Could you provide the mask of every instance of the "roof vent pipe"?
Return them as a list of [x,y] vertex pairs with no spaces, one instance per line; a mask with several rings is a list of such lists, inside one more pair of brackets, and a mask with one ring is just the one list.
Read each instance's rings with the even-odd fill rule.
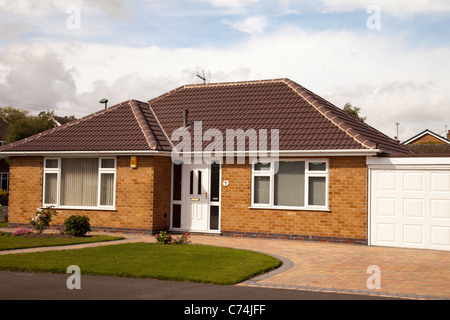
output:
[[187,128],[189,126],[188,123],[188,109],[185,109],[183,112],[183,124],[184,128]]

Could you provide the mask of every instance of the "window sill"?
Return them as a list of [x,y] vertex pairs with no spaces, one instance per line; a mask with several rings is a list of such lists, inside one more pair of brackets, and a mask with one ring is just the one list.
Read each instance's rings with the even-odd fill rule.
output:
[[316,208],[312,207],[304,208],[293,207],[281,206],[277,207],[271,206],[250,206],[249,209],[257,209],[262,210],[260,209],[275,210],[280,210],[299,211],[316,211],[329,212],[332,211],[328,208]]
[[[116,211],[118,210],[114,207],[86,207],[68,206],[53,206],[54,209],[59,210],[74,210],[93,211]],[[44,206],[41,208],[45,208],[48,206]]]

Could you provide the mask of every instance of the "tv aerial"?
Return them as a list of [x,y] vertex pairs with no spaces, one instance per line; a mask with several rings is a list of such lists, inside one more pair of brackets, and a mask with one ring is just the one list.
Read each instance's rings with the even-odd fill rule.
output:
[[203,84],[206,84],[210,82],[210,77],[211,79],[210,75],[209,70],[206,75],[205,70],[203,70],[201,74],[198,72],[197,71],[196,77],[197,77],[203,81]]

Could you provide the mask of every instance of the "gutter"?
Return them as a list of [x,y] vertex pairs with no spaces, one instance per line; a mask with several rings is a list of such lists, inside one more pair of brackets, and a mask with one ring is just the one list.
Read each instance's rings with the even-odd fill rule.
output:
[[[218,156],[251,156],[260,155],[269,157],[282,156],[288,156],[290,157],[301,156],[375,156],[383,151],[379,149],[372,149],[368,150],[352,149],[347,150],[343,149],[336,149],[334,150],[312,150],[264,151],[219,151],[197,152],[181,152],[180,156]],[[148,156],[152,155],[167,156],[172,156],[172,151],[144,150],[121,150],[119,151],[10,151],[0,151],[0,156],[59,156],[80,155],[102,155],[106,156],[123,155],[139,155]]]
[[12,152],[4,151],[0,151],[0,156],[50,156],[48,155],[57,156],[72,156],[95,155],[109,156],[122,155],[153,155],[170,156],[172,152],[168,151],[146,150],[139,151],[18,151]]
[[354,150],[355,149],[344,150],[338,149],[340,150],[304,150],[272,151],[268,150],[260,151],[219,151],[197,152],[180,152],[180,156],[197,156],[204,155],[217,157],[218,156],[252,156],[260,155],[269,157],[280,156],[287,156],[291,157],[302,156],[374,156],[382,152],[382,150],[378,149],[362,150],[358,149]]

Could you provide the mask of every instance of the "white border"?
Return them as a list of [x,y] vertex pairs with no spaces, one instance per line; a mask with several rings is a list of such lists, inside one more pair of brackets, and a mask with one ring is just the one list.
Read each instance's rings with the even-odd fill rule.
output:
[[[57,209],[66,209],[89,210],[100,210],[115,211],[116,192],[117,186],[116,187],[117,175],[117,157],[98,157],[98,175],[97,206],[68,206],[60,205],[61,198],[61,194],[60,190],[61,186],[61,158],[53,157],[43,158],[43,174],[42,197],[42,206],[45,207],[49,206],[53,206]],[[101,181],[101,173],[110,173],[114,174],[113,204],[112,206],[100,205]],[[46,173],[57,173],[57,203],[53,204],[44,203],[45,197],[45,179]],[[101,159],[114,159],[114,168],[101,168]],[[48,159],[58,160],[58,168],[46,168],[45,166],[46,160],[50,160]]]
[[[270,160],[270,170],[259,170],[257,171],[254,169],[255,165],[258,161],[254,160],[250,163],[252,172],[251,177],[251,202],[250,209],[269,209],[274,210],[319,211],[330,211],[329,206],[329,159],[323,158],[289,158],[285,159]],[[291,206],[278,206],[274,205],[274,199],[273,195],[274,185],[274,163],[279,161],[300,161],[305,162],[305,183],[304,198],[305,204],[303,207]],[[309,177],[323,177],[326,179],[325,192],[325,206],[312,205],[308,205],[309,193]],[[270,200],[269,204],[260,204],[254,203],[254,176],[266,176],[270,177]],[[325,171],[309,171],[309,164],[312,162],[325,162],[326,166]]]

